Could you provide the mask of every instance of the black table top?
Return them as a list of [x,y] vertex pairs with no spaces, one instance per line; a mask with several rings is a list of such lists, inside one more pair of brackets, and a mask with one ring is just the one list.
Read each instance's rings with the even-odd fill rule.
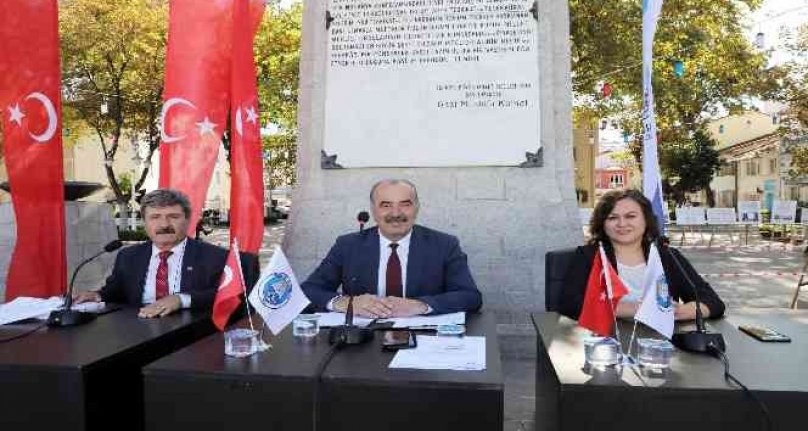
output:
[[[269,350],[246,358],[232,358],[224,355],[224,342],[222,333],[214,334],[157,361],[144,368],[144,373],[148,375],[220,376],[235,379],[310,379],[315,375],[318,365],[330,348],[327,338],[328,328],[322,328],[318,336],[310,340],[293,337],[288,326],[280,335],[274,336],[266,329],[263,338],[273,346]],[[439,383],[449,385],[489,385],[501,388],[503,380],[494,320],[492,315],[478,314],[468,314],[467,319],[467,335],[486,335],[487,369],[483,371],[462,371],[389,369],[388,365],[395,353],[381,351],[381,334],[377,332],[373,342],[360,346],[350,346],[340,350],[324,372],[323,379],[348,379],[355,382],[364,381],[386,385],[399,384]],[[242,320],[234,326],[248,327],[246,320]],[[260,325],[260,318],[254,315],[255,326]]]
[[[726,355],[729,359],[732,373],[752,390],[808,392],[808,374],[801,370],[808,361],[808,310],[766,309],[738,309],[728,310],[726,318],[708,321],[708,330],[723,333],[727,347]],[[737,386],[727,383],[723,374],[723,366],[720,361],[709,356],[676,351],[672,360],[670,370],[662,376],[647,376],[635,371],[635,367],[625,367],[620,371],[615,369],[595,370],[585,366],[583,340],[589,333],[586,329],[577,326],[577,322],[554,313],[534,313],[532,317],[537,331],[548,353],[538,352],[539,355],[548,354],[562,387],[572,388],[583,385],[643,387],[720,390],[738,390]],[[773,327],[791,337],[792,343],[763,343],[736,329],[739,324],[755,324]],[[633,326],[628,322],[621,322],[622,339],[628,340]],[[638,329],[638,334],[649,335],[649,330]]]
[[[138,308],[126,308],[102,315],[87,324],[64,328],[45,327],[25,337],[0,345],[0,368],[23,366],[70,368],[83,368],[110,360],[119,355],[123,355],[144,347],[176,332],[209,321],[209,311],[198,312],[186,310],[158,319],[142,319],[137,317]],[[6,338],[34,328],[38,323],[15,324],[0,326],[0,338]]]

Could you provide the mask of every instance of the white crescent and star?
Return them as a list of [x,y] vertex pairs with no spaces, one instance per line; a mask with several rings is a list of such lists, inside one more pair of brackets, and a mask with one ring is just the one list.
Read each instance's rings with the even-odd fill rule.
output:
[[[243,136],[243,127],[242,110],[240,106],[236,111],[235,116],[235,128],[237,133],[241,136]],[[258,120],[258,116],[254,107],[248,105],[244,111],[246,113],[247,121],[253,124],[253,126],[257,125]]]
[[13,106],[8,107],[10,113],[9,122],[16,122],[18,126],[22,126],[22,119],[26,115],[20,110],[19,103],[18,103]]
[[[48,120],[48,124],[44,131],[40,134],[34,134],[29,131],[29,136],[35,141],[39,143],[45,143],[51,140],[57,131],[58,121],[58,116],[55,107],[50,99],[45,94],[38,92],[33,92],[25,97],[25,100],[35,100],[41,103],[46,112]],[[19,103],[8,107],[9,113],[9,121],[15,123],[21,127],[22,125],[22,119],[27,116],[22,110]]]
[[197,122],[196,124],[199,130],[200,137],[206,134],[214,134],[214,130],[217,125],[216,123],[211,122],[207,116],[205,116],[202,122]]
[[247,120],[248,121],[255,125],[257,124],[258,116],[255,110],[252,106],[248,106],[246,110]]
[[243,135],[242,112],[240,107],[239,107],[236,112],[235,117],[235,127],[237,132],[240,136],[244,136]]
[[171,143],[184,139],[187,135],[172,136],[167,133],[165,129],[165,120],[169,113],[170,109],[176,105],[184,105],[194,109],[196,109],[195,105],[189,101],[183,98],[174,97],[167,100],[163,105],[160,117],[160,129],[162,142]]
[[224,288],[230,284],[232,282],[233,278],[233,272],[229,266],[225,266],[223,272],[224,278],[220,284],[218,289],[220,290]]
[[38,135],[33,134],[29,132],[29,136],[37,142],[42,143],[49,141],[54,135],[57,129],[58,119],[56,111],[54,106],[50,99],[44,94],[37,92],[33,92],[26,97],[26,100],[34,99],[40,102],[45,109],[48,116],[48,125],[45,131]]

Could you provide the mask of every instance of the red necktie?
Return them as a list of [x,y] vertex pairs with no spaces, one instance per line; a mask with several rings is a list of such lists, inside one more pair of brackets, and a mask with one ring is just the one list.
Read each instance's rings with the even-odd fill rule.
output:
[[172,253],[171,251],[161,251],[159,254],[160,262],[157,269],[155,287],[155,295],[158,300],[168,295],[169,294],[168,271],[168,265],[167,260]]
[[399,245],[396,243],[390,243],[391,253],[387,263],[386,276],[386,296],[392,296],[403,297],[401,266],[399,258],[396,251]]

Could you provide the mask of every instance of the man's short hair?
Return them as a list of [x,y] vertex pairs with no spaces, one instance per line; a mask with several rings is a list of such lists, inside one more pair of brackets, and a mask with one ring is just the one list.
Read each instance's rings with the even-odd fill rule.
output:
[[384,179],[377,182],[372,186],[369,197],[372,204],[374,203],[374,195],[377,188],[382,185],[390,185],[403,184],[407,185],[412,189],[414,198],[414,204],[419,205],[418,193],[415,185],[411,181],[404,179]]
[[145,216],[146,208],[163,208],[177,205],[181,206],[187,219],[190,219],[191,215],[191,206],[188,197],[183,193],[177,190],[171,189],[157,189],[146,194],[141,201],[141,214],[145,220]]

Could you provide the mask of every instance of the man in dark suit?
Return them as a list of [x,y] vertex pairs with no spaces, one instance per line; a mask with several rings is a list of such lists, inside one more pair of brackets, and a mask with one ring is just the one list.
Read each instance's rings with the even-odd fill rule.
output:
[[[339,237],[323,261],[302,285],[303,290],[317,309],[344,312],[348,304],[348,295],[354,296],[353,306],[355,313],[366,317],[379,318],[434,314],[478,310],[482,303],[482,299],[468,268],[466,256],[461,249],[456,237],[414,224],[419,208],[417,190],[411,182],[404,180],[384,180],[374,184],[370,194],[373,217],[378,227]],[[337,288],[342,285],[342,295],[337,293]]]
[[145,318],[162,317],[183,308],[208,308],[212,305],[226,258],[227,250],[213,245],[186,237],[191,210],[188,198],[181,192],[169,189],[159,189],[146,194],[141,203],[141,211],[150,241],[122,249],[117,255],[112,273],[99,291],[84,292],[76,296],[75,302],[102,301],[142,306],[138,315]]

